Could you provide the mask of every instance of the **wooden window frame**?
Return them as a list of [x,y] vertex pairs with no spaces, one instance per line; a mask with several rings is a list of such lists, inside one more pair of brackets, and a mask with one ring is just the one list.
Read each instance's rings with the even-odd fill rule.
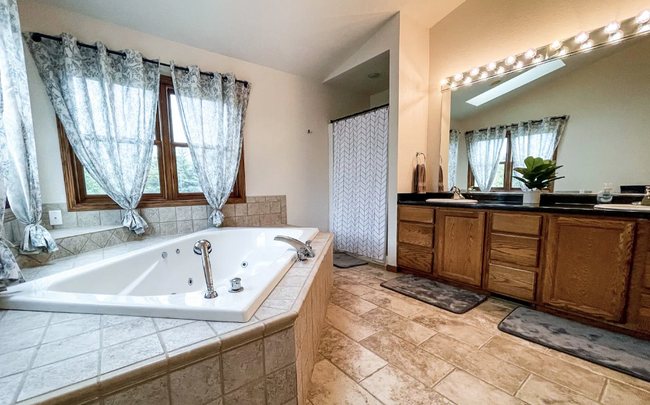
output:
[[[490,192],[522,192],[521,188],[512,187],[513,177],[512,173],[514,169],[514,164],[512,160],[512,152],[511,133],[508,129],[506,133],[506,140],[507,144],[506,159],[504,169],[504,187],[492,187]],[[475,180],[471,166],[468,160],[468,190],[475,191],[480,191],[479,189],[474,187]],[[557,160],[557,147],[554,152],[553,159]],[[554,183],[548,188],[551,192],[553,191]]]
[[[173,84],[170,76],[160,76],[159,100],[156,116],[156,138],[154,143],[158,150],[158,158],[161,186],[161,192],[157,194],[143,194],[137,208],[188,206],[208,204],[203,193],[179,193],[177,177],[175,147],[188,147],[187,143],[173,142],[169,112],[169,97],[173,92]],[[67,204],[69,211],[83,211],[120,209],[119,205],[106,195],[87,195],[83,167],[74,153],[61,122],[57,117],[57,128],[62,162]],[[226,204],[246,203],[246,195],[244,157],[243,142],[237,178],[232,192]]]

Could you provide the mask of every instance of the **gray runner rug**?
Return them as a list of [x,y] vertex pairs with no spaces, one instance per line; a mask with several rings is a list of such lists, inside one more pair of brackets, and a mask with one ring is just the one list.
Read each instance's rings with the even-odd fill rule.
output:
[[333,254],[333,263],[335,267],[340,268],[349,268],[363,265],[368,264],[368,262],[357,258],[342,252],[338,252]]
[[586,325],[527,308],[523,307],[518,307],[499,324],[499,330],[504,332],[565,353],[629,375],[650,382],[650,342]]
[[462,314],[473,308],[487,299],[487,296],[459,288],[444,284],[428,279],[412,275],[406,275],[381,283],[381,286],[394,291],[437,307],[458,314]]

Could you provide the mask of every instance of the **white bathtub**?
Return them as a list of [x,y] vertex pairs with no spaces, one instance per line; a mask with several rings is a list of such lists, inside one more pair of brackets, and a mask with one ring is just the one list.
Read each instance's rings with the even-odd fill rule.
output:
[[[304,242],[316,236],[318,228],[222,228],[193,233],[124,255],[79,267],[51,276],[10,287],[7,292],[0,293],[0,308],[45,311],[125,315],[239,322],[248,321],[292,265],[296,256],[296,250],[287,244],[272,240],[277,235],[291,236]],[[203,298],[206,287],[201,258],[193,252],[193,244],[200,239],[208,239],[212,245],[211,261],[215,289],[219,296],[214,299]],[[230,279],[239,277],[244,288],[240,293],[229,293]]]

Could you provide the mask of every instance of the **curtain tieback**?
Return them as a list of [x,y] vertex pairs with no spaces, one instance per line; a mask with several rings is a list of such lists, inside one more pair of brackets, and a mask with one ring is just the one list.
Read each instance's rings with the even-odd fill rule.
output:
[[15,245],[10,241],[3,236],[0,236],[0,241],[1,243],[5,243],[8,246],[12,248],[16,248],[16,245]]

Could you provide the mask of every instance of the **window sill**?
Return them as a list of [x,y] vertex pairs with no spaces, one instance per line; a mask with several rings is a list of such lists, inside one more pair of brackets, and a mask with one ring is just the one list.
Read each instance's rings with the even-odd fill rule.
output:
[[123,225],[104,225],[100,226],[77,227],[71,228],[64,228],[54,229],[49,231],[51,235],[54,239],[59,239],[82,235],[87,234],[94,233],[121,228]]

